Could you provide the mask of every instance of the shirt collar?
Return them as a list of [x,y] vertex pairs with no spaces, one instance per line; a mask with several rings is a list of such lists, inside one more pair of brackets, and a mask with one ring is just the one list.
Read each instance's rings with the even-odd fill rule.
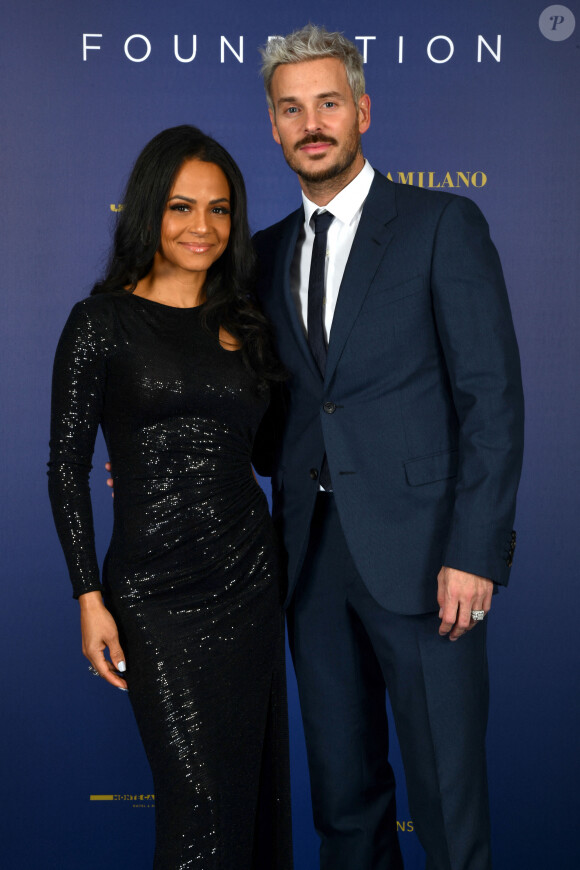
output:
[[[369,192],[374,176],[374,170],[366,159],[364,165],[359,174],[323,208],[330,212],[345,225],[350,224],[361,208]],[[312,216],[321,207],[309,200],[303,192],[302,197],[305,216],[305,226],[308,227]]]

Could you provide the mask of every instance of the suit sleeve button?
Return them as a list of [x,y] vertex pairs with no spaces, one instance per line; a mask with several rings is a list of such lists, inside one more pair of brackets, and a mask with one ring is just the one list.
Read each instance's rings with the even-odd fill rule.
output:
[[336,408],[336,404],[334,402],[330,401],[326,401],[323,405],[323,409],[327,414],[331,414],[335,412]]
[[311,468],[309,474],[311,479],[313,480],[317,480],[318,478],[318,470],[315,468]]

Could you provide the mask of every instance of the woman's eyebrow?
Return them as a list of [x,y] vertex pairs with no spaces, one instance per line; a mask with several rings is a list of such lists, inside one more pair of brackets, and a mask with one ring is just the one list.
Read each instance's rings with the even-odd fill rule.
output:
[[[196,204],[197,200],[193,198],[183,195],[175,194],[169,198],[169,202],[176,199],[180,199],[192,204]],[[216,199],[210,200],[210,204],[216,204],[222,202],[230,203],[228,197],[222,197]]]

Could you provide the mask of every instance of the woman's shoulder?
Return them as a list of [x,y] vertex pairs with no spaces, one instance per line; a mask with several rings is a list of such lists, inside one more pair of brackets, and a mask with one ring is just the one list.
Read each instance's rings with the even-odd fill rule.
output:
[[63,336],[76,336],[76,340],[81,340],[91,341],[104,339],[107,346],[115,345],[118,334],[118,327],[119,320],[122,316],[122,310],[126,304],[126,298],[130,295],[123,290],[118,293],[103,293],[89,296],[75,303],[66,322],[63,332]]
[[73,306],[70,316],[83,321],[106,324],[111,322],[118,317],[120,311],[126,304],[126,300],[131,294],[122,289],[117,292],[105,292],[91,295],[80,300]]

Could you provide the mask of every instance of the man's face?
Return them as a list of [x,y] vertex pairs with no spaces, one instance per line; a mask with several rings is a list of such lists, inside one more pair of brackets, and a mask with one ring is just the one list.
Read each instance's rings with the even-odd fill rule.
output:
[[276,68],[271,82],[271,95],[275,111],[270,110],[273,137],[282,147],[285,159],[289,165],[307,185],[325,182],[343,175],[345,184],[357,175],[364,163],[360,143],[361,134],[368,129],[370,122],[370,98],[364,94],[356,105],[347,79],[344,65],[338,58],[323,58],[292,64],[284,64]]

